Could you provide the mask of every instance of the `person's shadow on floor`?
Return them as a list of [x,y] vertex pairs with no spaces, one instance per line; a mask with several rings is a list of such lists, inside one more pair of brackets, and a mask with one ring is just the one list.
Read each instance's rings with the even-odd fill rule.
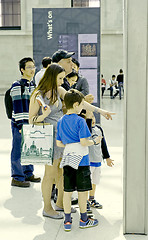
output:
[[33,240],[48,240],[50,235],[50,239],[64,240],[69,239],[73,240],[78,239],[92,239],[92,235],[93,236],[93,240],[103,239],[104,240],[113,240],[119,237],[120,237],[120,232],[122,225],[122,221],[120,220],[114,221],[116,222],[111,223],[102,215],[99,214],[102,212],[95,209],[93,211],[94,215],[95,213],[95,218],[99,219],[99,223],[97,227],[95,227],[83,230],[79,228],[79,213],[75,213],[72,215],[73,219],[72,229],[70,233],[70,238],[69,235],[64,231],[63,224],[63,220],[54,220],[49,218],[45,218],[45,221],[43,227],[44,233],[41,234],[34,237]]
[[25,188],[27,189],[15,187],[11,187],[11,192],[12,198],[9,199],[5,201],[4,206],[5,208],[10,210],[12,215],[16,218],[23,218],[22,221],[24,223],[34,225],[38,224],[42,222],[42,218],[39,216],[37,216],[37,214],[38,210],[42,208],[42,200],[41,193],[40,191],[36,191],[32,186],[29,188]]

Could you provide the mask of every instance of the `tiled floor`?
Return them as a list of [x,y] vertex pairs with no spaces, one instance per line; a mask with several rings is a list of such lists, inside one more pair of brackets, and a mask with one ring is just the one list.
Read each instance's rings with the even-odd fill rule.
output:
[[[106,138],[110,152],[111,158],[115,160],[115,167],[110,168],[103,164],[102,169],[102,175],[100,185],[97,187],[96,198],[103,206],[103,210],[93,210],[95,215],[99,220],[99,224],[97,227],[83,230],[78,228],[79,218],[79,210],[77,207],[77,213],[73,214],[73,222],[72,231],[68,233],[63,231],[63,220],[54,220],[42,217],[42,207],[41,184],[31,184],[30,189],[24,189],[13,187],[11,187],[10,168],[11,133],[10,128],[10,124],[5,115],[3,103],[3,98],[1,95],[0,100],[0,110],[1,114],[0,123],[0,187],[1,191],[0,198],[0,240],[69,240],[78,239],[109,240],[123,240],[148,239],[148,236],[128,235],[122,235],[123,202],[122,171],[123,160],[122,156],[123,148],[122,150],[123,138],[123,104],[124,100],[114,99],[112,100],[106,97],[102,100],[102,108],[118,113],[113,117],[113,121],[108,121],[102,118],[102,125],[104,129]],[[42,177],[44,172],[44,166],[35,166],[35,174]]]

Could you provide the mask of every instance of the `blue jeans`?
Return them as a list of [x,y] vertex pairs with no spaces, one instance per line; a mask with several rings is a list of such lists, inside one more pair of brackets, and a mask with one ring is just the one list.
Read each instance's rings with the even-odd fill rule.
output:
[[119,86],[119,97],[121,100],[121,91],[122,89],[124,94],[124,92],[123,83],[119,83],[118,88]]
[[12,177],[16,180],[21,181],[25,181],[25,178],[33,175],[33,171],[34,169],[33,165],[21,165],[21,142],[22,136],[21,138],[21,133],[19,133],[19,129],[12,124],[11,123],[12,133],[12,143],[11,160],[11,177]]
[[113,87],[110,87],[110,98],[113,98]]

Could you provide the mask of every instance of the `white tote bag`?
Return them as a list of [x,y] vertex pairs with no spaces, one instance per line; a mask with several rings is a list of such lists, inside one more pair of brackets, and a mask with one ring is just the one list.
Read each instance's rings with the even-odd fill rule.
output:
[[52,165],[53,155],[53,125],[51,125],[43,123],[44,124],[30,125],[23,125],[22,134],[22,144],[21,159],[21,163],[22,165],[26,165],[30,164],[35,165],[41,164],[46,165],[44,164]]

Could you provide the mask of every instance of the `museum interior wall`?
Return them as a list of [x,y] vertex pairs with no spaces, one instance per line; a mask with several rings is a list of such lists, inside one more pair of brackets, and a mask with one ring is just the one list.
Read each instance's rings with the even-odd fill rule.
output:
[[[24,0],[26,1],[21,0],[21,30],[0,30],[0,55],[1,59],[0,70],[1,74],[0,81],[1,86],[0,93],[3,93],[11,84],[11,83],[17,79],[19,79],[20,75],[18,68],[18,63],[20,59],[26,56],[33,56],[33,51],[32,28],[32,8],[47,8],[51,7],[56,8],[64,8],[71,7],[71,0]],[[101,3],[101,72],[108,81],[112,74],[118,74],[119,69],[123,67],[123,5],[123,1],[113,0],[114,1],[106,0],[102,0]]]

